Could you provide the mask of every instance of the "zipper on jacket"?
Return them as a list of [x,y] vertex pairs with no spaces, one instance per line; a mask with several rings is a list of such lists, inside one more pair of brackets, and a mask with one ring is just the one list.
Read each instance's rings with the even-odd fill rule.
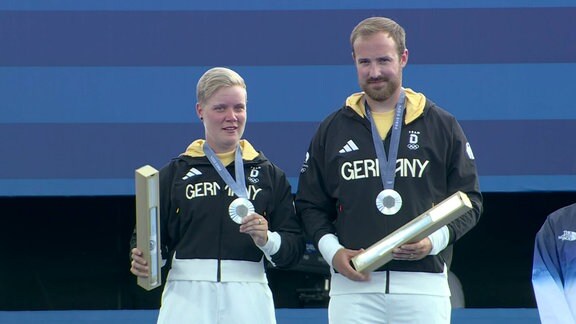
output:
[[222,260],[221,262],[222,256],[222,251],[223,229],[222,230],[223,224],[222,220],[220,217],[219,228],[218,252],[217,261],[217,282],[221,282],[221,266]]
[[218,258],[217,263],[217,282],[221,282],[221,260],[222,259]]
[[388,269],[386,272],[386,282],[385,293],[388,294],[390,293],[390,272]]

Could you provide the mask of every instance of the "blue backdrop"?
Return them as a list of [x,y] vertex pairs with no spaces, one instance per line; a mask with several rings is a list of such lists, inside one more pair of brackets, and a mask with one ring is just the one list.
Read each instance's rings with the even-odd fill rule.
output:
[[390,16],[405,27],[410,58],[404,73],[404,85],[422,93],[459,118],[476,154],[483,191],[576,191],[576,150],[571,139],[576,128],[576,104],[571,96],[576,89],[576,4],[572,0],[509,1],[422,1],[316,0],[267,1],[263,0],[226,1],[150,0],[31,1],[1,0],[0,9],[0,196],[59,195],[133,195],[133,170],[147,163],[158,168],[183,151],[191,140],[202,137],[203,130],[194,113],[196,80],[211,66],[229,66],[243,75],[248,85],[249,123],[245,137],[287,172],[294,186],[310,139],[322,117],[339,108],[348,94],[359,91],[348,39],[351,30],[361,19],[376,15]]

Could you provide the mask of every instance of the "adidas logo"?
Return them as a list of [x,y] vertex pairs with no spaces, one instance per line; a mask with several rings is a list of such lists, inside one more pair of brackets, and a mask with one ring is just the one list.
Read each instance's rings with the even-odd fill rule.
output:
[[202,173],[200,171],[193,167],[188,172],[182,179],[182,180],[186,180],[194,176],[201,175]]
[[359,150],[359,149],[355,143],[351,140],[350,139],[339,152],[340,153],[345,153]]

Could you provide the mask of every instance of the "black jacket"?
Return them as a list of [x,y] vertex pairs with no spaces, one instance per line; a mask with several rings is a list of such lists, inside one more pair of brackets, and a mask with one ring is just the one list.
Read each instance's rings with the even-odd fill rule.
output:
[[[178,259],[204,259],[258,261],[262,259],[263,253],[254,243],[250,236],[239,232],[239,225],[231,220],[228,213],[228,206],[237,197],[227,186],[204,155],[191,156],[187,155],[190,147],[187,153],[175,158],[160,170],[160,191],[161,243],[164,259],[169,259],[175,254]],[[255,207],[255,211],[267,219],[270,231],[278,232],[281,237],[281,244],[278,252],[272,255],[272,260],[276,267],[289,267],[295,265],[300,259],[304,251],[305,244],[299,220],[295,215],[291,188],[283,171],[273,164],[260,152],[256,152],[247,141],[242,141],[244,166],[249,199]],[[234,161],[226,167],[234,178]]]
[[[390,216],[383,215],[376,207],[375,198],[383,188],[369,122],[363,115],[364,103],[360,94],[349,98],[346,105],[326,118],[320,125],[312,140],[301,172],[296,200],[296,207],[307,233],[316,245],[325,234],[336,234],[341,245],[350,249],[367,248],[457,191],[465,192],[472,201],[474,209],[448,225],[451,243],[460,238],[478,222],[482,208],[482,202],[475,162],[470,146],[460,126],[454,117],[423,97],[421,108],[416,115],[407,111],[401,134],[396,167],[395,189],[403,198],[403,206],[397,214]],[[399,271],[443,272],[444,263],[450,265],[452,249],[448,248],[438,255],[428,256],[418,262],[392,261],[376,271],[390,270]],[[387,154],[391,136],[389,132],[384,142]],[[414,98],[415,93],[407,89],[407,99]]]

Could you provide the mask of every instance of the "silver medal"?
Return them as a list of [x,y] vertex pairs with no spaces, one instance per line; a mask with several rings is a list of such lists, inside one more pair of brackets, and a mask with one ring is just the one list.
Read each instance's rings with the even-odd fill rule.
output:
[[232,220],[240,225],[242,223],[242,219],[248,215],[255,212],[254,206],[248,199],[244,198],[237,198],[230,204],[229,209],[229,214]]
[[394,190],[390,189],[385,189],[379,193],[376,199],[376,205],[378,209],[382,214],[387,215],[393,215],[397,213],[401,209],[402,205],[402,199],[399,193]]

